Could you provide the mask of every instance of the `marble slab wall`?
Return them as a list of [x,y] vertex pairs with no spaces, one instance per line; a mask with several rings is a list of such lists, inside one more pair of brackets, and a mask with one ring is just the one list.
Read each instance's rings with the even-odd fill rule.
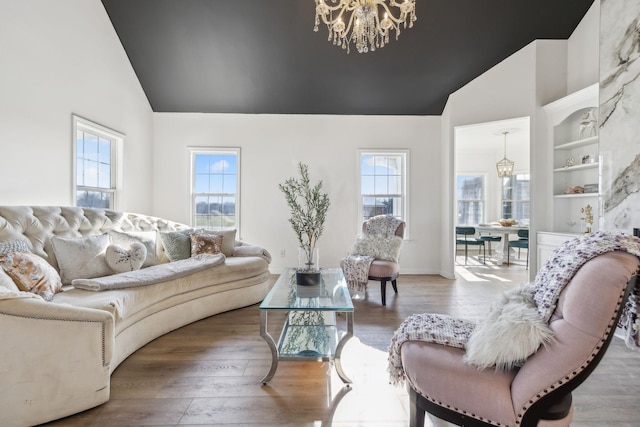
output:
[[602,212],[600,228],[605,230],[631,232],[633,228],[640,228],[640,22],[640,0],[601,0],[600,15],[600,111],[599,119],[600,133],[600,143]]

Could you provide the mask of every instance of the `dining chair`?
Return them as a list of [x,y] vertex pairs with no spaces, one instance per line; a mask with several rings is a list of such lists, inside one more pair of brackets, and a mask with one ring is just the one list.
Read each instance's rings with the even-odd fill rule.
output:
[[479,233],[479,239],[485,241],[488,247],[489,256],[491,257],[492,253],[491,250],[491,242],[499,242],[502,240],[502,236],[498,235],[490,235],[492,234],[486,235],[482,235],[482,233]]
[[475,228],[473,227],[457,226],[455,232],[456,230],[456,245],[464,245],[465,257],[465,265],[467,265],[468,251],[468,246],[478,246],[479,252],[480,256],[481,246],[484,251],[483,263],[487,264],[486,263],[486,250],[485,241],[479,238],[471,237],[469,236],[475,236],[476,232]]
[[510,265],[510,248],[515,247],[513,248],[518,248],[518,258],[520,258],[520,249],[523,248],[527,249],[526,269],[528,269],[529,255],[529,229],[522,229],[517,231],[518,238],[517,240],[509,241],[509,251],[507,251],[507,264]]

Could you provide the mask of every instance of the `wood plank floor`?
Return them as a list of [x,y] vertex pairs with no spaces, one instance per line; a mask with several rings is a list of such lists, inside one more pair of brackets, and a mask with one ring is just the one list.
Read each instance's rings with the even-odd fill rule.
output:
[[[400,427],[408,425],[408,399],[406,391],[388,384],[386,351],[393,332],[408,315],[422,312],[445,313],[470,319],[481,318],[498,293],[526,281],[528,277],[524,265],[484,266],[471,257],[468,266],[457,266],[458,280],[426,275],[401,276],[398,282],[399,294],[395,296],[389,285],[386,307],[380,306],[379,282],[370,282],[366,298],[355,301],[355,335],[344,348],[343,369],[354,382],[352,389],[345,388],[330,364],[311,362],[280,362],[276,375],[267,386],[260,386],[259,381],[269,369],[271,356],[268,347],[259,335],[259,311],[257,305],[213,316],[160,337],[139,350],[122,363],[112,375],[110,401],[98,407],[46,425],[51,426],[272,426]],[[640,426],[640,352],[628,351],[620,339],[616,338],[596,372],[573,394],[576,413],[572,427],[627,427]],[[448,425],[438,420],[427,420],[426,427]],[[272,335],[277,338],[279,325],[272,323]]]

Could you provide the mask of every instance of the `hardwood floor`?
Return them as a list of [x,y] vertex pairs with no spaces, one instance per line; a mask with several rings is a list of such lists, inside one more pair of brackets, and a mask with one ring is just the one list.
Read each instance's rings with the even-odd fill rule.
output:
[[[426,275],[401,276],[398,281],[399,294],[395,296],[389,285],[386,307],[380,306],[379,282],[370,282],[366,298],[355,301],[355,336],[346,345],[343,354],[343,369],[354,382],[352,389],[345,388],[330,364],[310,362],[281,362],[273,380],[265,387],[258,382],[269,369],[271,357],[267,345],[259,335],[259,311],[257,305],[217,315],[192,324],[158,338],[136,352],[122,363],[112,375],[110,400],[97,408],[51,423],[46,426],[268,426],[403,427],[408,425],[408,399],[406,390],[389,385],[386,371],[388,343],[397,326],[410,314],[424,312],[445,313],[470,319],[482,317],[497,294],[528,280],[524,265],[484,266],[471,257],[468,266],[457,266],[458,280]],[[596,372],[574,393],[575,417],[572,426],[581,427],[611,426],[627,427],[640,425],[640,352],[629,351],[617,337]],[[279,337],[279,325],[270,318],[273,337]],[[427,420],[426,427],[448,425],[436,420]]]

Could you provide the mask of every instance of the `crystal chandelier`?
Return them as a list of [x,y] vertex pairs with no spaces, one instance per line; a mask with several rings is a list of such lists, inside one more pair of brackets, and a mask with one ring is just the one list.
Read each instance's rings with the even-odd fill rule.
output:
[[513,175],[514,162],[506,158],[506,139],[508,131],[501,132],[504,136],[504,155],[503,159],[496,163],[497,173],[499,178],[509,177]]
[[[400,34],[400,25],[407,27],[407,19],[409,28],[413,28],[413,23],[417,18],[415,14],[415,6],[416,0],[405,0],[399,3],[395,0],[315,0],[316,8],[314,31],[317,32],[320,20],[326,24],[329,32],[328,40],[333,41],[333,45],[339,45],[349,53],[349,45],[353,42],[359,53],[366,53],[385,46],[389,41],[389,34],[392,29],[396,31],[396,41]],[[391,12],[390,7],[398,7],[397,17]],[[384,13],[381,20],[379,12]]]

